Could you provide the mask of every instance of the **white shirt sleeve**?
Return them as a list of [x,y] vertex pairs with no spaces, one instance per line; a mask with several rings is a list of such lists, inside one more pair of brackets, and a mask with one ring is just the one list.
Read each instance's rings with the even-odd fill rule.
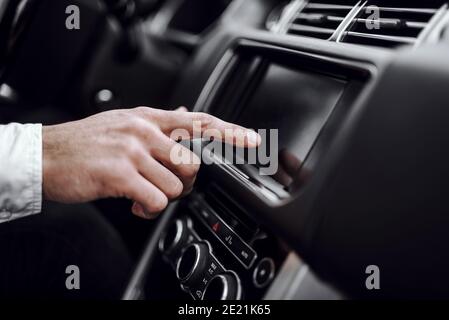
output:
[[15,123],[5,125],[0,125],[0,223],[39,213],[42,206],[42,124],[27,124],[23,125]]

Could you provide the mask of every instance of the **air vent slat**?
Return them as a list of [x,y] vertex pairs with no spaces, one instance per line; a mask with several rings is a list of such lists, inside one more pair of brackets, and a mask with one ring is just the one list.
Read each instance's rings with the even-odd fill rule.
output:
[[[426,27],[428,23],[412,21],[407,21],[399,19],[379,19],[378,21],[380,28],[411,28],[422,29]],[[371,20],[362,18],[357,18],[354,22],[358,23],[362,23],[365,24],[371,22]]]
[[353,7],[354,6],[338,5],[327,4],[317,3],[309,3],[307,6],[307,8],[311,9],[324,10],[341,10],[348,11],[352,9]]
[[311,26],[297,25],[291,25],[290,29],[291,33],[299,32],[300,33],[311,33],[309,34],[317,33],[330,36],[332,35],[334,31],[333,29],[321,28]]
[[420,35],[429,23],[433,16],[438,12],[439,8],[431,8],[425,7],[419,8],[413,7],[381,6],[386,1],[378,0],[376,1],[369,1],[367,5],[360,11],[358,16],[354,18],[350,26],[344,34],[342,42],[384,47],[394,47],[415,44]]
[[381,7],[381,6],[377,8],[379,8],[380,12],[389,12],[408,13],[415,13],[432,15],[436,13],[439,10],[435,9],[417,8],[408,8],[388,7]]
[[318,38],[324,40],[390,48],[406,45],[413,45],[417,46],[429,40],[432,35],[437,34],[431,30],[440,27],[441,22],[445,15],[449,15],[449,0],[433,0],[408,2],[404,0],[291,0],[290,4],[285,7],[285,13],[276,30],[282,33],[299,36]]
[[300,24],[305,21],[309,23],[313,23],[318,24],[323,23],[327,21],[332,22],[336,22],[340,23],[342,22],[344,18],[343,17],[333,16],[328,16],[320,14],[299,14],[295,20],[294,20],[293,24]]
[[388,36],[377,34],[370,34],[364,33],[354,32],[349,32],[345,33],[350,36],[367,38],[380,40],[387,41],[397,42],[405,44],[411,44],[415,43],[416,39],[411,37],[392,36]]
[[327,1],[321,0],[316,1],[309,1],[294,17],[287,30],[288,34],[319,38],[322,39],[328,39],[332,36],[339,26],[344,20],[348,13],[353,9],[353,5],[343,4],[323,3]]

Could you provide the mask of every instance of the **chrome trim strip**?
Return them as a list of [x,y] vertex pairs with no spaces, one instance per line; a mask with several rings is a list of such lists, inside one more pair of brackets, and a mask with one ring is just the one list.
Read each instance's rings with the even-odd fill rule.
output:
[[362,9],[363,9],[367,2],[367,1],[363,2],[359,1],[346,16],[342,23],[339,25],[333,34],[329,39],[329,41],[340,42],[346,30],[350,27],[354,20],[359,14]]
[[306,6],[311,9],[331,10],[350,10],[354,7],[351,5],[346,5],[330,4],[314,3],[310,3]]
[[237,273],[232,270],[231,270],[227,272],[229,272],[235,275],[235,276],[237,280],[237,295],[236,300],[241,300],[242,298],[243,289],[242,288],[241,280]]
[[235,55],[234,54],[233,50],[227,50],[214,69],[209,77],[200,94],[194,106],[193,111],[201,111],[204,106],[206,102],[213,90],[219,79],[224,73],[224,71],[229,64],[233,59]]
[[430,20],[427,25],[418,37],[415,44],[414,48],[416,48],[424,43],[433,41],[437,42],[438,36],[445,24],[445,23],[449,22],[449,16],[448,8],[449,8],[448,4],[444,4],[435,14]]
[[[176,267],[176,275],[178,279],[182,282],[189,279],[196,270],[198,266],[200,258],[201,258],[200,253],[200,248],[198,243],[194,243],[189,245],[184,249],[180,259],[178,261]],[[188,275],[184,277],[181,279],[179,275],[179,270],[181,262],[183,259],[183,254],[190,248],[188,247],[192,247],[195,249],[196,255],[195,261],[193,266]]]
[[[176,219],[175,223],[176,225],[176,234],[174,239],[170,245],[169,248],[165,248],[165,241],[167,234],[167,230],[166,230],[161,238],[160,238],[158,246],[160,251],[165,254],[166,253],[168,253],[173,250],[173,249],[179,242],[184,231],[184,228],[183,223],[180,219]],[[171,226],[167,227],[170,228],[170,227]]]
[[235,300],[241,300],[242,298],[242,288],[241,281],[237,274],[233,271],[231,270],[227,271],[226,271],[222,274],[215,275],[214,277],[210,279],[205,288],[201,299],[202,300],[204,301],[204,296],[210,284],[214,278],[220,278],[224,286],[224,289],[220,299],[220,301],[226,301],[229,299],[226,299],[228,295],[229,291],[229,286],[224,275],[227,273],[232,274],[235,278],[237,282],[237,292]]
[[271,31],[275,33],[282,34],[286,34],[290,25],[295,18],[298,13],[302,11],[305,6],[307,5],[307,1],[301,0],[292,0],[287,6],[280,19],[276,26],[273,27]]

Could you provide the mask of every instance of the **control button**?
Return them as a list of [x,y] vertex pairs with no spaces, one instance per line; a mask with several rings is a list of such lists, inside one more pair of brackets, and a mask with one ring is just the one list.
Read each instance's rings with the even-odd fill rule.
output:
[[210,259],[209,248],[207,244],[203,243],[194,243],[187,246],[177,264],[176,272],[178,278],[182,283],[184,285],[188,287],[199,283],[210,265]]
[[188,242],[188,238],[187,221],[180,219],[176,219],[172,224],[167,230],[159,242],[159,250],[164,253],[168,255],[180,249],[181,249],[182,245]]
[[254,271],[253,276],[254,285],[259,288],[265,287],[268,283],[270,283],[274,276],[275,272],[275,265],[272,259],[270,258],[264,258],[259,262]]
[[229,273],[220,274],[213,277],[208,283],[205,289],[203,294],[202,299],[207,301],[228,300],[240,300],[242,291],[241,286],[240,279],[233,273],[227,272]]
[[230,245],[230,249],[246,267],[250,268],[256,258],[256,252],[248,246],[248,245],[238,238],[234,237],[232,240],[232,244]]
[[221,272],[222,270],[222,269],[216,261],[212,260],[207,270],[207,272],[210,276],[214,276],[217,272]]
[[224,223],[216,217],[216,215],[206,210],[201,210],[201,216],[211,230],[223,243],[240,261],[242,264],[249,269],[256,258],[256,252],[250,247],[231,229]]
[[221,225],[216,233],[221,240],[229,249],[241,262],[243,264],[248,268],[250,268],[252,264],[256,257],[256,252],[251,248],[239,237],[231,230],[225,225]]
[[200,212],[201,217],[205,220],[206,224],[210,227],[216,232],[217,232],[220,225],[218,218],[212,213],[204,209],[203,208]]

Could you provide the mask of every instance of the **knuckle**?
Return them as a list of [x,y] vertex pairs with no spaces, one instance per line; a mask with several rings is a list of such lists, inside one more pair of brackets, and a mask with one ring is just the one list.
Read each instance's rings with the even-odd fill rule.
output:
[[137,115],[146,119],[152,121],[156,120],[158,115],[162,112],[160,111],[162,110],[144,106],[141,106],[134,109],[134,110]]
[[151,115],[151,114],[155,109],[152,108],[147,106],[139,106],[133,109],[132,109],[134,113],[140,116],[146,116]]
[[116,109],[118,110],[114,110],[110,111],[110,113],[115,115],[118,118],[126,119],[130,117],[131,115],[130,111],[127,109]]
[[146,135],[149,136],[154,137],[161,138],[162,134],[159,127],[157,125],[153,124],[148,124],[146,128]]
[[127,156],[129,158],[133,160],[137,160],[143,156],[143,151],[141,146],[139,142],[135,139],[127,139],[127,140],[124,144],[124,149]]
[[162,211],[167,207],[168,203],[168,199],[165,195],[161,193],[162,194],[155,195],[152,200],[150,204],[150,211],[153,213],[157,213]]
[[165,137],[158,127],[150,124],[145,130],[144,139],[148,144],[148,150],[157,149],[161,142]]
[[166,196],[170,199],[175,199],[182,195],[184,188],[183,184],[182,183],[179,179],[177,179],[168,190],[166,193]]
[[201,112],[197,113],[195,113],[193,117],[194,121],[198,121],[202,123],[202,125],[206,125],[210,124],[213,120],[213,117],[209,114]]
[[190,163],[192,164],[183,165],[181,169],[181,173],[183,177],[190,179],[194,179],[198,173],[200,168],[200,165],[196,163]]
[[131,128],[136,134],[140,136],[144,136],[147,134],[151,127],[145,120],[139,117],[135,117],[135,119],[133,119],[132,128]]
[[123,132],[127,134],[131,134],[135,131],[136,123],[137,122],[139,118],[135,115],[131,113],[122,111],[122,114],[119,127]]
[[144,115],[149,113],[151,109],[151,108],[143,106],[141,106],[134,108],[134,111],[139,114],[143,114]]

